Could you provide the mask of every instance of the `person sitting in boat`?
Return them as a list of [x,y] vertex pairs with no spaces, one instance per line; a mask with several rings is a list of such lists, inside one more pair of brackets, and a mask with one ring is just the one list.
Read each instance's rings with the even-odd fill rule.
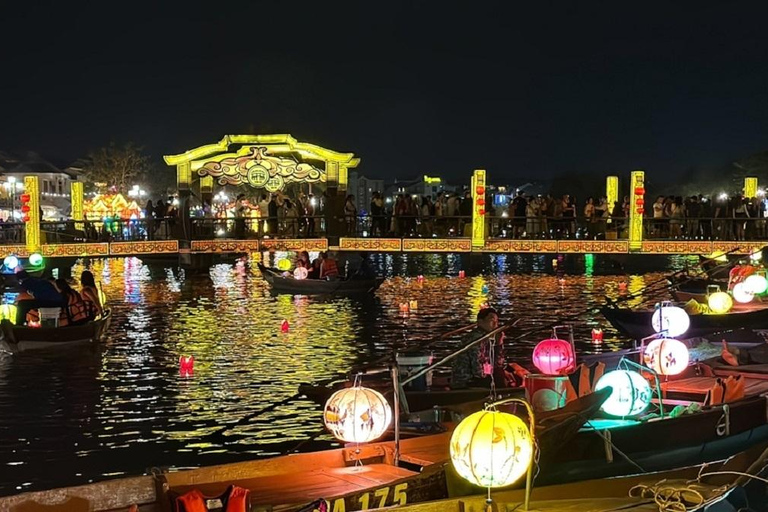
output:
[[85,270],[81,275],[80,284],[81,282],[81,296],[86,303],[90,303],[90,307],[94,309],[97,315],[103,315],[103,305],[100,300],[98,287],[97,289],[95,281],[92,272]]
[[721,357],[725,363],[731,366],[736,366],[762,364],[768,364],[768,344],[760,344],[748,349],[740,349],[736,347],[729,347],[725,340],[722,340],[722,348]]
[[330,257],[327,251],[323,251],[320,255],[321,262],[319,272],[319,278],[322,279],[333,280],[338,279],[339,273],[338,266],[336,260]]
[[63,299],[65,305],[62,309],[59,320],[59,326],[80,325],[94,319],[96,315],[95,307],[90,302],[86,302],[82,297],[80,293],[73,289],[65,279],[57,279],[55,284]]
[[[481,342],[475,343],[472,347],[457,355],[453,360],[452,367],[451,388],[456,389],[471,387],[489,387],[493,375],[494,383],[501,388],[507,385],[504,373],[505,362],[503,341],[504,337],[502,332],[497,334]],[[489,307],[480,310],[477,316],[477,326],[461,338],[462,346],[468,346],[498,328],[499,322],[499,315],[495,309]],[[491,361],[491,347],[493,347],[493,361]]]
[[63,303],[61,295],[52,283],[48,280],[30,277],[26,271],[22,270],[16,274],[18,280],[22,291],[16,299],[17,310],[16,325],[24,325],[27,319],[27,313],[42,307],[62,307]]
[[312,270],[312,265],[310,261],[309,253],[306,251],[301,251],[298,256],[295,266],[297,268],[305,268],[308,272]]

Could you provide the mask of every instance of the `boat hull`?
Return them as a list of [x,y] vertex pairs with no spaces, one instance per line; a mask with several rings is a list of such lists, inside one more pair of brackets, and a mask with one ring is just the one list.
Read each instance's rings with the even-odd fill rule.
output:
[[302,295],[352,295],[373,293],[383,282],[385,278],[338,280],[330,281],[318,279],[296,279],[292,277],[284,277],[277,272],[262,265],[258,264],[264,278],[275,293],[286,293]]
[[42,327],[36,328],[15,326],[8,320],[0,321],[0,329],[3,335],[2,342],[5,349],[15,353],[29,350],[44,349],[87,343],[96,343],[102,339],[111,322],[111,311],[107,311],[103,317],[83,325],[53,328]]

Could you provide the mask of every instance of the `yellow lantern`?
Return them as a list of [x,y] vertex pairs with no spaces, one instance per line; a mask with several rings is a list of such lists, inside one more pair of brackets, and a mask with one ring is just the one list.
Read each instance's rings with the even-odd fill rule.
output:
[[733,300],[726,292],[718,291],[710,295],[708,299],[708,304],[711,311],[715,314],[725,314],[733,307]]
[[532,462],[533,456],[533,440],[529,428],[519,417],[499,411],[487,410],[474,413],[463,420],[455,429],[450,441],[450,452],[452,463],[458,474],[473,484],[485,487],[504,487],[512,484],[525,474]]
[[8,320],[15,325],[16,322],[17,306],[14,304],[2,304],[0,307],[0,320]]
[[351,443],[360,443],[372,441],[382,436],[390,426],[392,419],[392,412],[390,406],[381,393],[371,389],[355,385],[355,386],[337,391],[326,402],[323,415],[324,423],[331,433],[339,440]]
[[291,266],[291,262],[287,258],[283,258],[278,261],[277,265],[278,269],[282,271],[286,271],[290,270]]

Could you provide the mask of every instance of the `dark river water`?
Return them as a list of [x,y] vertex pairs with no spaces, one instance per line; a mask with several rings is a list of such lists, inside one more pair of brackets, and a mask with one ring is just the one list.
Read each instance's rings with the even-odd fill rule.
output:
[[[89,267],[101,281],[115,315],[106,342],[100,347],[75,347],[0,356],[0,494],[4,495],[142,474],[152,467],[184,468],[272,456],[291,451],[329,447],[331,440],[322,430],[321,407],[295,394],[300,383],[320,382],[390,353],[392,348],[422,342],[468,324],[485,301],[501,310],[502,323],[521,317],[520,330],[570,317],[580,351],[613,350],[625,344],[596,310],[608,297],[620,297],[619,282],[625,281],[630,294],[693,261],[682,257],[636,257],[632,260],[593,256],[570,256],[553,269],[552,256],[396,255],[375,256],[377,270],[388,278],[374,297],[363,299],[272,296],[253,262],[217,263],[206,273],[188,274],[171,263],[144,263],[136,258],[95,260],[74,266],[74,276]],[[511,346],[511,355],[527,362],[533,345],[550,334],[542,330]],[[195,356],[194,375],[180,376],[179,356]],[[589,344],[591,328],[602,327],[606,342],[599,348]],[[414,299],[418,309],[404,318],[398,304]],[[282,405],[262,414],[254,414],[275,402]],[[286,319],[291,329],[283,334],[279,324]],[[454,342],[444,342],[437,350],[447,350]],[[466,278],[458,278],[459,270],[466,270]],[[666,297],[663,293],[644,300]]]

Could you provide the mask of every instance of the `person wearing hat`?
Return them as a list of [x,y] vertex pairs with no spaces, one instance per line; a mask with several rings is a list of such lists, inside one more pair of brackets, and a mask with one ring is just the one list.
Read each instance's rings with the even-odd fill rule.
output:
[[[504,386],[503,372],[497,372],[498,362],[504,360],[503,347],[503,334],[501,332],[481,342],[475,343],[472,347],[453,358],[451,384],[451,389],[460,389],[470,387],[489,387],[491,375],[498,374],[495,378],[497,386]],[[489,307],[480,310],[477,316],[477,326],[461,338],[462,346],[470,345],[499,327],[499,315],[495,309]],[[493,362],[491,358],[491,347],[493,347]],[[500,368],[503,370],[503,363]]]
[[62,307],[64,304],[62,296],[56,288],[50,281],[43,279],[30,277],[26,271],[22,270],[16,274],[22,292],[17,299],[17,304],[16,325],[25,325],[27,313],[31,310],[37,309],[43,307]]

